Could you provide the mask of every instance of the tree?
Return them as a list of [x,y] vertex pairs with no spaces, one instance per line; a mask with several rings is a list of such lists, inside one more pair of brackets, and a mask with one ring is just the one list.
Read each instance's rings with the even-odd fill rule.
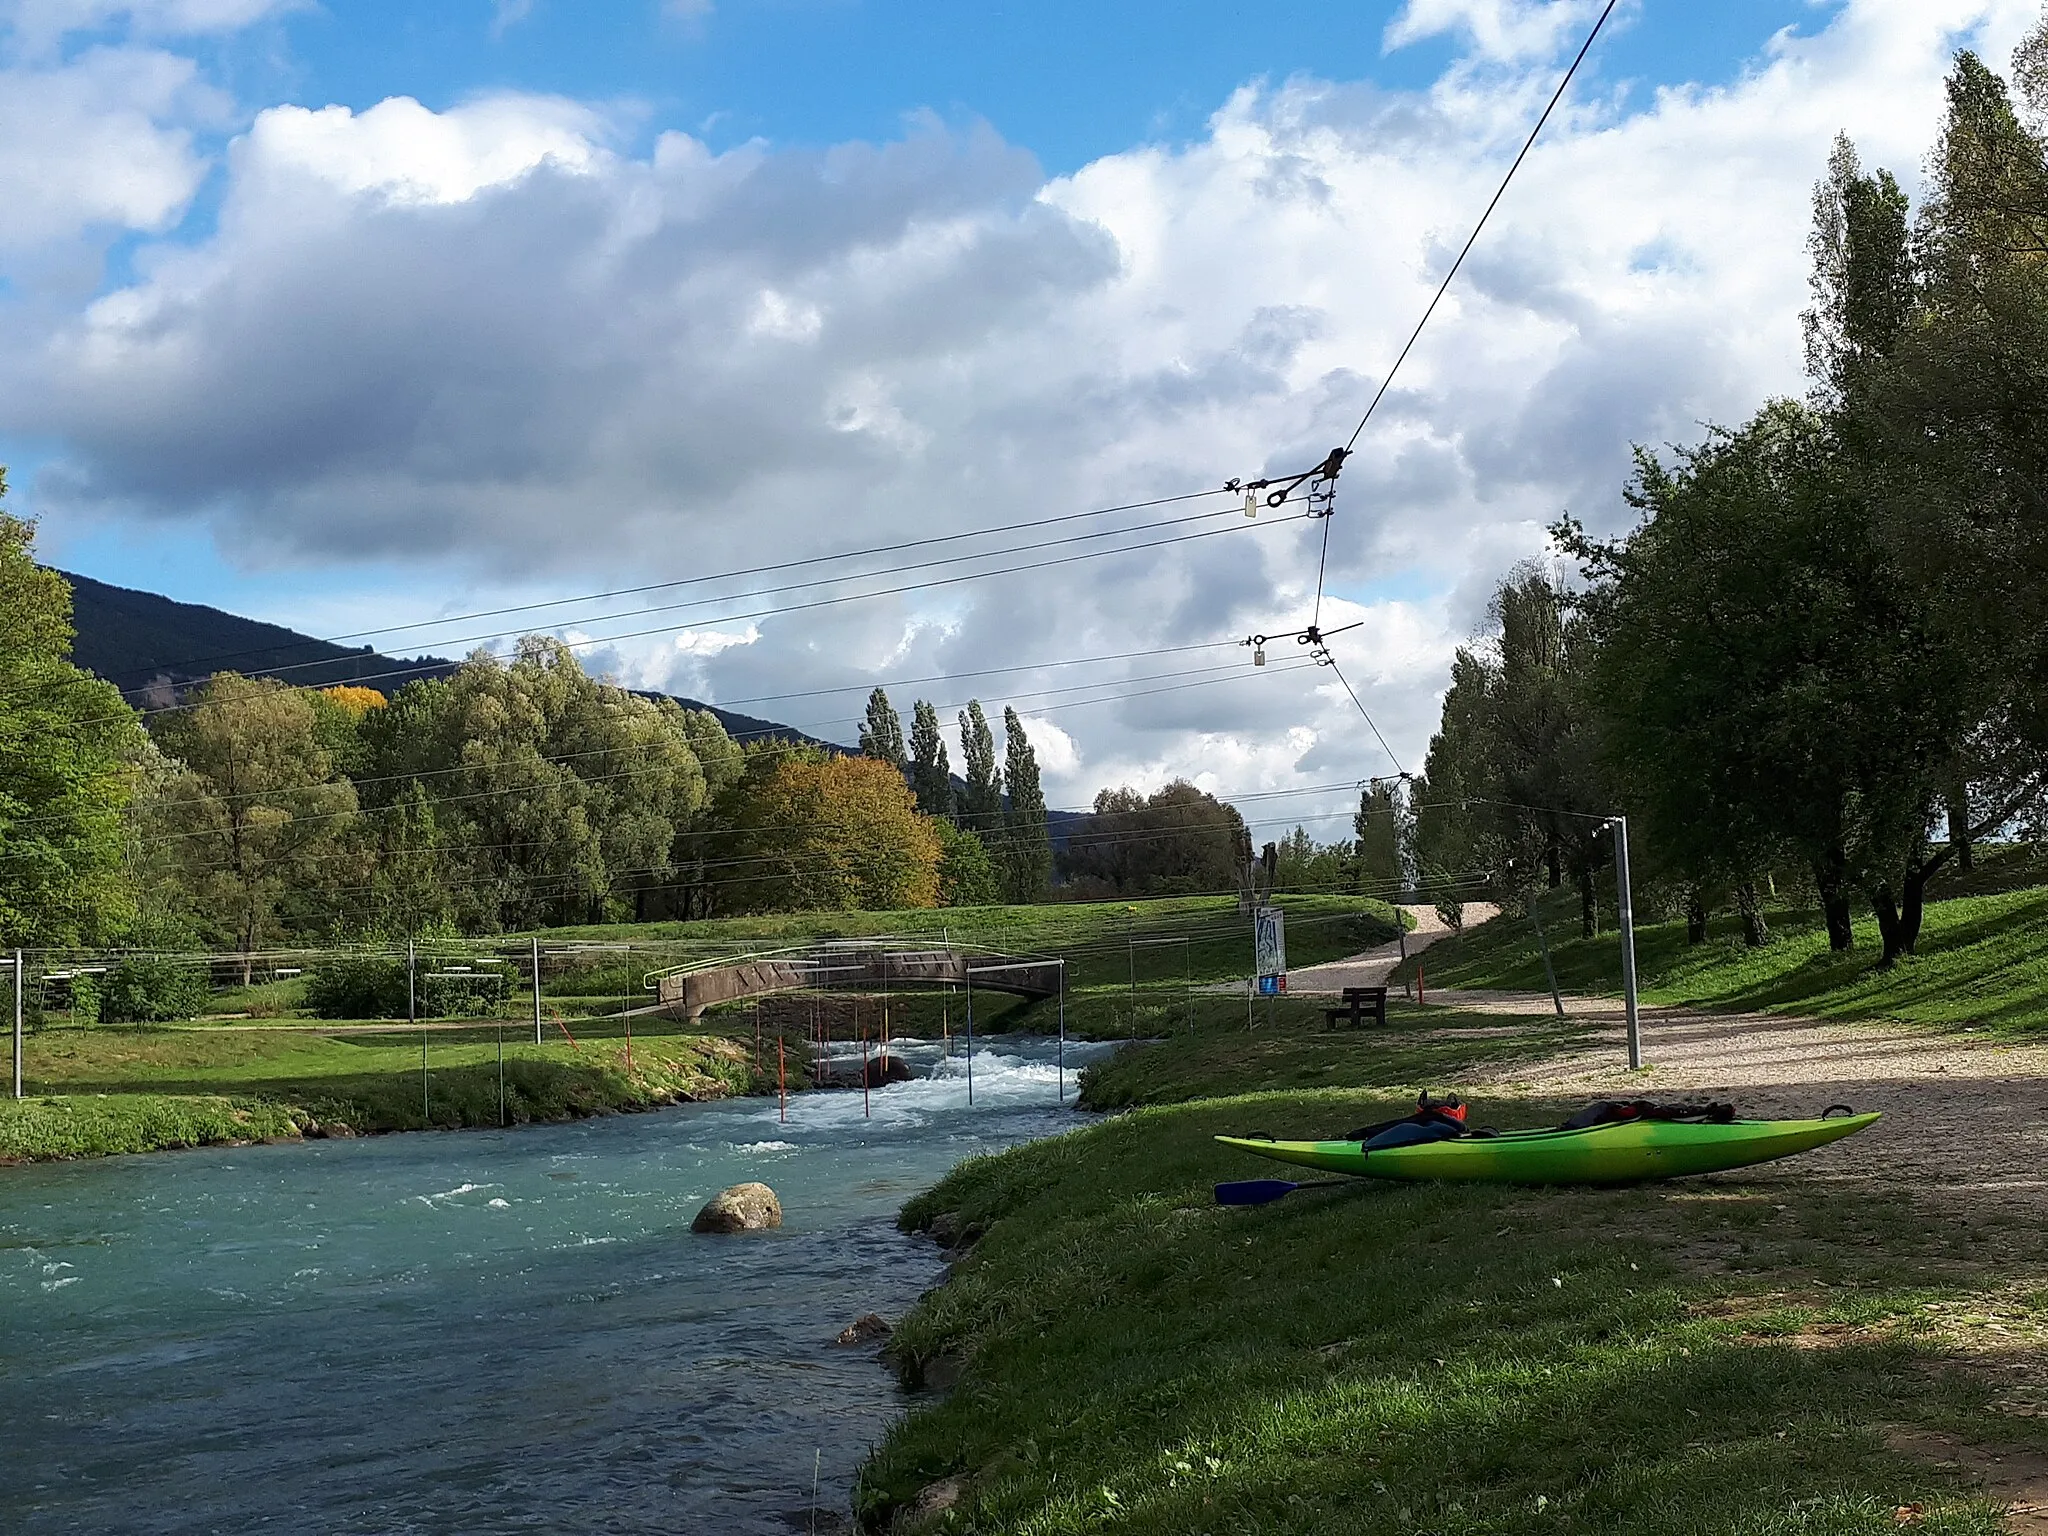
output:
[[[71,665],[71,590],[60,575],[34,564],[34,524],[0,513],[0,944],[62,946],[110,943],[122,935],[135,918],[135,899],[126,859],[128,836],[124,820],[147,743],[136,717],[116,689]],[[0,496],[5,494],[5,471],[0,469]]]
[[1356,834],[1354,869],[1358,888],[1367,893],[1393,901],[1408,884],[1404,847],[1408,834],[1406,809],[1398,796],[1396,781],[1375,778],[1361,792],[1360,806],[1353,823]]
[[380,815],[416,781],[434,803],[437,856],[461,926],[474,930],[647,917],[664,892],[688,881],[677,860],[707,801],[707,774],[696,749],[702,745],[725,783],[741,772],[730,739],[714,720],[669,701],[648,699],[589,678],[566,646],[550,637],[528,636],[509,663],[478,652],[446,681],[415,682],[362,722],[374,772],[366,782]]
[[903,772],[907,766],[901,722],[882,687],[878,686],[871,692],[859,736],[860,751],[865,755],[886,762]]
[[1886,961],[1914,946],[1928,865],[1925,855],[1930,814],[1947,769],[1971,725],[1961,659],[1935,633],[1924,603],[1877,537],[1852,464],[1827,420],[1799,404],[1779,401],[1738,432],[1719,431],[1669,467],[1642,451],[1629,497],[1646,515],[1633,535],[1609,545],[1590,541],[1568,521],[1557,530],[1596,584],[1585,605],[1601,641],[1596,671],[1607,743],[1631,796],[1696,880],[1754,875],[1782,848],[1811,865],[1835,949],[1850,947],[1848,892],[1861,885],[1878,911]]
[[1002,894],[994,862],[981,838],[946,821],[932,817],[930,824],[940,843],[941,853],[938,869],[939,904],[948,907],[987,906],[999,901]]
[[960,821],[965,828],[981,833],[992,833],[1000,828],[1003,808],[1003,784],[996,762],[992,733],[978,700],[974,700],[959,714],[965,783],[958,799]]
[[245,981],[250,973],[248,954],[285,931],[279,913],[290,904],[306,908],[305,896],[345,883],[328,858],[339,851],[358,807],[354,787],[334,774],[332,761],[317,739],[315,710],[305,693],[281,682],[218,672],[182,706],[158,717],[153,730],[162,749],[185,769],[165,790],[162,813],[179,851],[179,865],[194,907],[215,938],[243,953]]
[[792,752],[774,759],[754,754],[764,771],[750,775],[730,792],[731,831],[725,853],[732,868],[732,905],[741,911],[884,910],[937,905],[940,894],[941,835],[932,819],[920,815],[899,771],[878,759]]
[[1354,844],[1343,840],[1326,844],[1318,842],[1300,825],[1276,845],[1276,866],[1272,888],[1277,891],[1310,892],[1335,892],[1355,883],[1357,878]]
[[1009,787],[1008,808],[1003,818],[1000,847],[1005,898],[1014,903],[1033,902],[1042,896],[1049,880],[1053,863],[1048,831],[1048,818],[1034,749],[1014,708],[1005,707],[1005,776]]
[[1128,787],[1098,792],[1091,813],[1072,825],[1056,864],[1078,895],[1142,896],[1228,892],[1236,882],[1235,850],[1246,829],[1237,809],[1178,779],[1147,797]]
[[954,791],[946,747],[942,738],[934,707],[926,700],[915,701],[910,745],[909,779],[921,812],[934,817],[949,818],[954,814]]

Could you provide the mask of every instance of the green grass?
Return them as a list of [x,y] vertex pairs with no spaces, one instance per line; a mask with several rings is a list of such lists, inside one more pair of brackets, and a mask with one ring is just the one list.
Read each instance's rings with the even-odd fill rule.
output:
[[300,1133],[299,1125],[285,1105],[214,1095],[180,1096],[152,1093],[122,1093],[117,1095],[43,1096],[0,1102],[0,1162],[66,1159],[292,1137]]
[[[1682,922],[1637,926],[1638,983],[1645,1002],[1796,1012],[1833,1019],[1891,1019],[1941,1026],[1972,1025],[2014,1034],[2048,1030],[2048,888],[2036,887],[1930,902],[1917,952],[1881,970],[1874,919],[1856,921],[1856,948],[1842,955],[1830,953],[1817,911],[1771,912],[1772,943],[1757,950],[1743,946],[1733,918],[1719,918],[1703,945],[1687,945]],[[1527,919],[1503,917],[1435,944],[1401,971],[1405,978],[1419,962],[1431,987],[1542,991],[1546,985],[1533,927]],[[1577,936],[1575,904],[1551,899],[1544,909],[1560,986],[1570,992],[1612,994],[1620,990],[1619,952],[1613,932],[1588,941]]]
[[[501,1123],[496,1035],[487,1031],[436,1032],[429,1037],[424,1098],[419,1037],[388,1033],[332,1036],[300,1030],[98,1026],[48,1029],[26,1041],[24,1102],[0,1104],[0,1158],[29,1159],[147,1150],[289,1135],[495,1126]],[[559,1038],[539,1047],[509,1031],[504,1051],[504,1118],[517,1125],[760,1090],[773,1082],[754,1073],[750,1049],[739,1041],[660,1025],[635,1031],[630,1072],[619,1032],[579,1034],[576,1047]]]
[[1477,1065],[1502,1066],[1543,1059],[1585,1037],[1584,1027],[1566,1022],[1392,1005],[1387,1029],[1324,1029],[1325,1000],[1283,999],[1271,1011],[1259,1004],[1256,1029],[1245,1029],[1241,1001],[1229,1016],[1190,1035],[1126,1050],[1084,1072],[1079,1098],[1083,1108],[1107,1110],[1258,1092],[1359,1087],[1441,1090]]
[[1924,1531],[1991,1535],[1998,1517],[1948,1470],[1886,1449],[1883,1425],[1924,1424],[1983,1445],[2043,1445],[2043,1421],[2003,1417],[1983,1381],[1956,1366],[1934,1320],[1960,1305],[2037,1341],[2048,1328],[2048,1294],[2004,1289],[2045,1234],[1963,1215],[1935,1221],[1896,1196],[1785,1177],[1699,1181],[1618,1191],[1355,1185],[1302,1191],[1266,1208],[1218,1208],[1212,1182],[1285,1172],[1214,1145],[1211,1135],[1249,1126],[1309,1136],[1393,1110],[1398,1101],[1359,1092],[1260,1094],[1138,1110],[1070,1135],[966,1163],[902,1213],[913,1230],[942,1213],[984,1236],[899,1330],[893,1348],[907,1381],[959,1379],[892,1429],[863,1474],[856,1501],[870,1530],[943,1478],[961,1479],[962,1502],[927,1528],[958,1532],[1309,1533],[1871,1533],[1896,1531],[1899,1506],[1924,1505]]

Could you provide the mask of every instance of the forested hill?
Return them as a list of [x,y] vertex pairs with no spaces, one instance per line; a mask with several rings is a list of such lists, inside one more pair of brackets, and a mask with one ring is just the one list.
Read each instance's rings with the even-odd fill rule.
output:
[[[182,687],[225,669],[253,676],[279,676],[295,683],[320,686],[359,682],[389,694],[413,679],[446,677],[458,664],[440,657],[395,658],[364,648],[344,647],[205,605],[180,602],[152,593],[110,585],[81,575],[62,573],[73,588],[76,635],[72,659],[80,666],[112,682],[139,702],[139,691],[160,680]],[[845,750],[794,728],[688,699],[677,700],[688,708],[708,709],[736,737],[779,736]]]

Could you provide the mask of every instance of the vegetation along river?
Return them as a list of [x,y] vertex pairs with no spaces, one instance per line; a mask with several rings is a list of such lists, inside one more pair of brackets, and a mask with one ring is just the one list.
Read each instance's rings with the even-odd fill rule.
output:
[[[875,1091],[867,1119],[859,1092],[793,1097],[785,1125],[773,1100],[740,1100],[554,1126],[214,1150],[0,1169],[0,1504],[13,1531],[396,1532],[806,1530],[816,1466],[822,1529],[835,1529],[856,1467],[901,1402],[872,1348],[833,1349],[831,1336],[861,1312],[896,1316],[942,1272],[932,1244],[894,1231],[894,1210],[961,1158],[1062,1129],[1077,1118],[1056,1104],[1052,1044],[1006,1040],[977,1050],[972,1108],[961,1056],[911,1044],[903,1052],[922,1078]],[[689,1222],[709,1194],[748,1178],[772,1183],[785,1205],[781,1231],[740,1237],[692,1236]],[[1102,1048],[1068,1045],[1068,1102],[1075,1061]]]

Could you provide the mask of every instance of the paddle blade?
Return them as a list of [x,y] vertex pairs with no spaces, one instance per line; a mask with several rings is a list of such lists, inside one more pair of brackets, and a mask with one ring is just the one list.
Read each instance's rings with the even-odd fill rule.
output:
[[1260,1179],[1216,1184],[1214,1197],[1219,1205],[1242,1206],[1259,1205],[1277,1200],[1303,1186],[1293,1182],[1277,1179]]

